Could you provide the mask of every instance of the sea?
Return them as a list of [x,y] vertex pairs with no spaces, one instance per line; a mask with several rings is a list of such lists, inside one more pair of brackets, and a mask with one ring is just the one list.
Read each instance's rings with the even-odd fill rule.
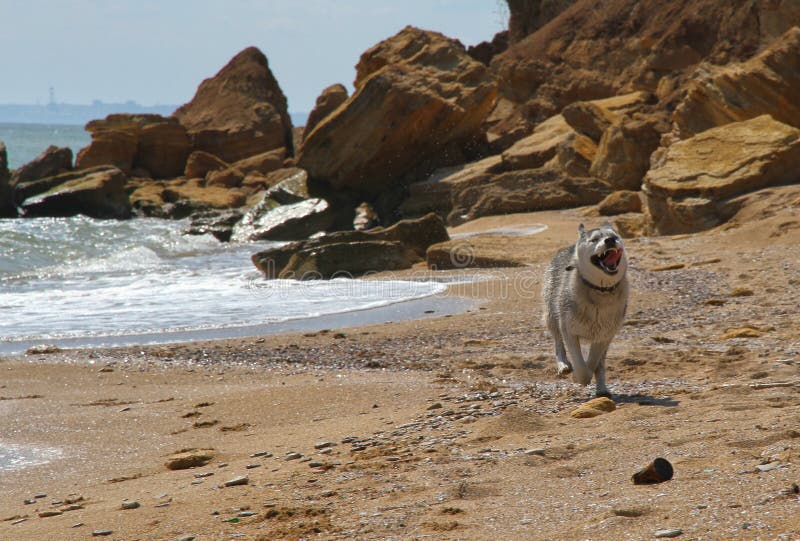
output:
[[[18,354],[42,343],[64,348],[146,344],[287,332],[316,326],[322,328],[419,317],[425,312],[459,309],[439,298],[448,284],[424,278],[403,280],[367,280],[344,278],[322,281],[265,280],[249,259],[252,254],[278,243],[221,243],[210,235],[196,236],[184,234],[188,222],[143,218],[125,221],[97,220],[81,216],[66,218],[0,219],[0,355]],[[84,143],[78,126],[0,125],[0,138],[6,141],[12,163],[22,163],[50,144],[80,148]],[[426,310],[408,302],[427,298]]]
[[74,156],[82,148],[88,145],[91,139],[89,133],[85,131],[83,125],[52,124],[9,123],[0,123],[0,141],[4,142],[6,147],[10,169],[15,169],[31,161],[47,149],[51,145],[71,148]]
[[[278,243],[221,243],[210,235],[196,236],[184,234],[188,222],[141,218],[124,221],[100,220],[81,216],[66,218],[0,219],[0,356],[22,354],[34,346],[79,347],[100,347],[250,336],[357,325],[456,313],[472,305],[470,300],[439,295],[447,289],[446,281],[425,278],[398,280],[369,280],[342,278],[325,281],[265,280],[249,259],[253,253]],[[6,145],[11,170],[29,162],[52,144],[71,147],[74,153],[88,144],[90,139],[82,126],[0,123],[0,138]],[[25,468],[59,459],[63,450],[3,440],[0,435],[0,472]]]

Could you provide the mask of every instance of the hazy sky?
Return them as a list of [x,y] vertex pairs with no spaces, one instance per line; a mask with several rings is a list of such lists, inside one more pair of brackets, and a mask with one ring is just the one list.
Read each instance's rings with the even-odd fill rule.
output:
[[508,24],[505,0],[61,0],[0,0],[0,81],[0,103],[47,103],[51,85],[58,103],[88,103],[96,98],[106,102],[136,101],[144,105],[181,104],[190,100],[202,80],[214,74],[238,52],[251,44],[265,52],[271,68],[288,99],[290,112],[310,111],[322,88],[337,82],[346,85],[351,92],[358,57],[366,49],[409,24],[441,32],[469,46],[491,38]]

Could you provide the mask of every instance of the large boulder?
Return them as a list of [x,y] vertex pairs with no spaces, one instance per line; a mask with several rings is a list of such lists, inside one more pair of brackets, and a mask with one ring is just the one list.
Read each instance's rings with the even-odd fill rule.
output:
[[327,244],[316,248],[304,249],[293,254],[279,276],[286,279],[296,279],[303,280],[314,279],[349,278],[375,272],[406,269],[422,259],[399,242],[385,241],[364,241],[360,242]]
[[[411,260],[422,260],[427,250],[431,245],[450,240],[444,222],[436,215],[432,213],[415,220],[402,220],[387,228],[378,227],[367,231],[339,231],[325,235],[261,251],[251,257],[254,264],[268,278],[277,278],[283,274],[293,255],[300,252],[310,253],[322,247],[333,244],[340,245],[364,245],[364,243],[385,242],[403,245],[403,255],[409,252],[415,255],[403,258]],[[390,270],[390,268],[381,268],[379,258],[373,258],[368,270]]]
[[[800,128],[800,27],[793,27],[760,54],[743,63],[724,66],[703,65],[691,83],[686,96],[674,112],[674,121],[679,137],[686,138],[713,127],[749,119],[767,113],[778,121]],[[800,13],[796,22],[800,23]]]
[[677,142],[666,149],[647,174],[642,186],[645,197],[645,210],[651,232],[669,234],[694,232],[714,227],[730,217],[731,208],[726,205],[728,201],[740,195],[770,186],[800,182],[800,130],[777,121],[767,114],[746,121],[728,124],[707,130],[689,139]]
[[188,131],[192,149],[206,151],[230,163],[283,146],[293,155],[292,125],[287,109],[286,98],[270,69],[265,55],[255,47],[249,47],[239,53],[213,77],[202,82],[192,100],[175,111],[174,115]]
[[13,191],[10,184],[10,173],[8,167],[7,150],[4,142],[0,140],[0,217],[11,217],[16,216],[16,211],[14,202]]
[[98,167],[65,173],[57,176],[18,184],[15,189],[21,201],[19,205],[24,217],[51,216],[73,216],[79,214],[102,219],[126,219],[131,217],[131,205],[125,189],[126,175],[114,166],[100,166]]
[[185,167],[189,150],[189,141],[185,128],[174,119],[155,114],[112,114],[103,119],[90,121],[86,126],[92,137],[91,144],[78,152],[75,165],[75,169],[84,169],[101,165],[112,165],[127,173],[137,169],[154,178],[173,178],[181,175]]
[[227,169],[231,165],[206,151],[194,151],[188,156],[183,175],[187,178],[205,178],[208,173],[214,171]]
[[396,35],[380,43],[363,54],[357,67],[356,91],[347,101],[315,127],[305,140],[297,164],[306,169],[311,177],[337,188],[349,188],[366,195],[381,194],[428,175],[437,167],[464,162],[482,138],[481,124],[493,105],[496,95],[496,84],[485,66],[469,57],[460,43],[437,33],[407,27]]
[[71,149],[67,147],[58,147],[51,145],[41,154],[33,160],[15,170],[12,179],[12,184],[16,184],[22,182],[27,182],[64,173],[70,171],[72,167],[73,154]]
[[570,208],[596,204],[613,191],[612,187],[604,181],[591,177],[571,177],[558,167],[549,166],[536,169],[528,169],[503,173],[495,176],[490,183],[468,187],[454,194],[452,198],[452,209],[448,217],[448,224],[456,225],[485,216],[503,214]]
[[600,139],[596,154],[589,171],[590,175],[606,181],[616,189],[625,190],[639,190],[644,176],[650,168],[650,157],[659,145],[662,133],[668,129],[665,121],[657,116],[640,118],[621,117],[606,128]]
[[304,239],[312,235],[326,230],[332,225],[334,218],[333,210],[326,200],[319,198],[310,198],[298,202],[279,205],[265,211],[255,218],[244,223],[248,215],[234,227],[232,240],[239,242],[243,241],[270,240],[279,241]]
[[314,107],[309,115],[303,132],[302,139],[304,140],[322,120],[328,116],[348,99],[348,90],[342,85],[338,83],[325,88],[317,99]]

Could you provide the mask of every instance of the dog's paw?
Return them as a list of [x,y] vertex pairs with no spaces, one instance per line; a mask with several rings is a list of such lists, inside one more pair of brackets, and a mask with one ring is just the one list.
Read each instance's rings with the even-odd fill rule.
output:
[[595,396],[598,398],[602,397],[609,398],[609,399],[612,397],[611,392],[607,389],[597,389],[595,392]]
[[560,363],[558,363],[557,368],[557,375],[562,377],[572,373],[573,369],[571,368],[573,367],[568,364]]
[[591,372],[586,372],[580,371],[582,372],[573,372],[573,381],[578,384],[586,386],[591,382],[592,376]]

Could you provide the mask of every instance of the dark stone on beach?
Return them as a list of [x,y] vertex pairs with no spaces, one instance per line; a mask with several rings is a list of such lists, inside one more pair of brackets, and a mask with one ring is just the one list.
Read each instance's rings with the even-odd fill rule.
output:
[[299,202],[276,206],[259,217],[255,221],[245,224],[241,223],[234,227],[233,240],[241,241],[268,240],[280,241],[304,239],[316,233],[324,231],[333,224],[333,214],[332,209],[328,202],[319,198],[312,198]]
[[96,537],[101,536],[107,536],[112,534],[114,530],[106,529],[104,530],[96,530],[92,532],[92,536]]
[[238,210],[221,211],[211,210],[198,212],[192,216],[192,220],[189,226],[183,233],[193,235],[198,235],[211,234],[221,242],[228,242],[231,238],[234,225],[241,220],[243,213]]
[[73,154],[71,149],[67,147],[60,148],[51,145],[41,154],[33,160],[15,170],[12,179],[12,185],[58,175],[72,170],[72,166]]
[[229,487],[245,485],[249,484],[249,478],[245,476],[241,476],[232,479],[224,483],[224,487]]
[[75,171],[35,181],[18,184],[15,189],[15,199],[20,202],[19,206],[22,210],[22,215],[26,217],[39,217],[43,216],[66,217],[81,214],[94,218],[107,219],[126,219],[131,217],[131,204],[125,189],[126,178],[123,172],[112,166],[101,166],[85,170]]
[[[380,241],[389,241],[400,244],[421,258],[423,258],[428,247],[434,244],[448,240],[449,236],[443,221],[435,214],[431,213],[417,220],[403,220],[387,228],[377,228],[367,231],[339,231],[316,238],[289,244],[255,253],[251,258],[255,266],[264,273],[267,278],[277,278],[287,266],[292,256],[302,251],[309,253],[327,245],[361,243]],[[389,270],[389,268],[382,269],[379,264],[388,260],[376,259],[370,266],[363,260],[357,265],[348,265],[352,269],[342,268],[352,273],[355,268],[371,267],[366,270]],[[415,259],[411,255],[409,259]]]
[[312,196],[307,173],[301,169],[294,169],[291,175],[266,191],[261,200],[244,215],[241,221],[234,226],[232,240],[236,242],[259,240],[300,240],[327,229],[334,223],[334,211],[326,200]]
[[380,271],[406,269],[422,259],[415,252],[399,242],[383,241],[369,241],[365,242],[336,243],[299,251],[293,255],[280,274],[281,278],[305,279],[328,279],[338,277],[352,277]]

